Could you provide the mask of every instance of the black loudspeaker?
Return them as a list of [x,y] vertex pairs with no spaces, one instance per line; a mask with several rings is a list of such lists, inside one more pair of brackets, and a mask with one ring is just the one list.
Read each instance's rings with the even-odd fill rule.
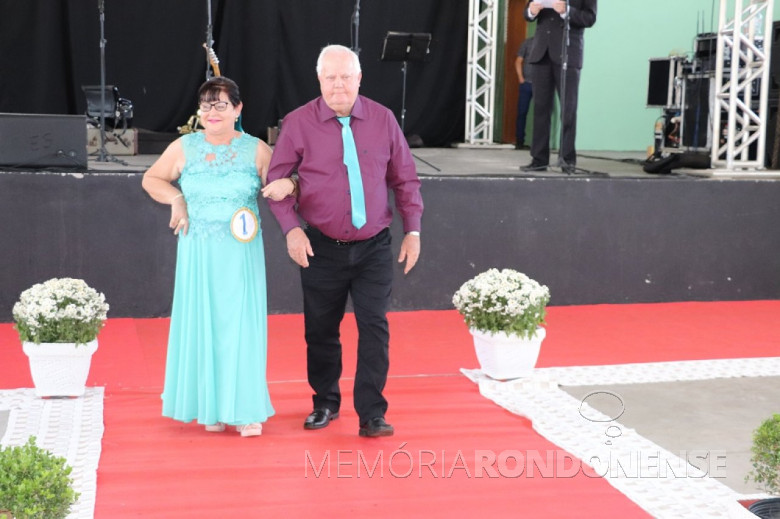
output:
[[665,107],[671,105],[670,94],[670,85],[674,72],[674,62],[668,58],[649,59],[649,74],[647,98],[647,107]]
[[780,169],[780,143],[777,142],[780,136],[777,132],[778,106],[777,92],[771,92],[768,104],[768,117],[766,130],[765,147],[765,168],[775,170]]
[[780,103],[780,21],[774,21],[772,27],[770,61],[770,90],[768,96],[768,110],[769,114],[768,118],[765,145],[766,152],[765,157],[765,168],[775,170],[780,169],[780,135],[777,130],[778,106]]
[[770,63],[770,91],[774,92],[780,89],[780,21],[773,22],[771,40]]
[[86,119],[84,115],[61,115],[0,113],[0,165],[15,168],[41,168],[50,167],[87,169],[87,142]]
[[712,145],[712,132],[709,119],[710,107],[714,105],[713,74],[708,73],[704,74],[691,74],[685,77],[683,86],[684,90],[683,98],[684,100],[682,130],[682,146],[700,150],[710,149]]

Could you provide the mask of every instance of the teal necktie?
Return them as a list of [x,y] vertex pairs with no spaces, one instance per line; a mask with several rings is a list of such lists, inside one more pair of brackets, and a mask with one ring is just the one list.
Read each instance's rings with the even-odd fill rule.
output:
[[366,222],[366,214],[364,194],[357,152],[356,147],[350,125],[350,117],[337,117],[342,126],[343,155],[344,157],[343,161],[347,168],[351,197],[351,205],[352,223],[359,230]]

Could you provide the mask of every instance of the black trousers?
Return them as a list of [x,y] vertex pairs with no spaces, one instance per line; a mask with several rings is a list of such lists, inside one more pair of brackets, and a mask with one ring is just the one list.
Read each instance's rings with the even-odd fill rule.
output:
[[354,387],[354,406],[362,425],[372,417],[384,416],[388,405],[383,395],[389,367],[389,328],[386,314],[389,305],[393,275],[393,259],[389,229],[384,230],[371,239],[347,245],[339,244],[312,227],[306,230],[315,256],[309,258],[309,267],[301,269],[304,304],[305,336],[307,347],[307,361],[308,381],[314,392],[313,403],[315,408],[324,407],[337,412],[341,404],[339,381],[342,371],[342,345],[340,341],[340,325],[344,317],[348,295],[352,298],[358,332],[357,359]]
[[[562,76],[562,67],[552,62],[548,54],[541,61],[533,64],[533,84],[534,114],[533,135],[530,153],[534,163],[549,165],[551,122],[556,92],[560,96]],[[563,112],[562,133],[559,153],[566,164],[576,165],[576,151],[575,146],[577,118],[578,91],[580,79],[580,69],[569,67],[566,72],[566,86],[565,99],[563,103]]]

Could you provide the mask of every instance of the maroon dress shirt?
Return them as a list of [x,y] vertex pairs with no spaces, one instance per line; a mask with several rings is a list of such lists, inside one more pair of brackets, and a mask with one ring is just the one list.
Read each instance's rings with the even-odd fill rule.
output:
[[275,145],[268,173],[268,182],[290,176],[297,169],[300,193],[297,199],[290,197],[280,201],[269,200],[269,206],[285,235],[292,229],[301,225],[297,216],[333,239],[348,241],[369,239],[391,224],[393,213],[389,200],[389,190],[393,191],[395,204],[402,218],[404,232],[420,231],[423,205],[414,161],[404,136],[392,112],[382,105],[362,96],[358,96],[352,110],[350,123],[358,153],[366,206],[367,222],[360,230],[356,229],[351,223],[351,204],[347,169],[343,162],[343,148],[340,124],[334,112],[320,96],[288,114],[283,120],[279,137]]

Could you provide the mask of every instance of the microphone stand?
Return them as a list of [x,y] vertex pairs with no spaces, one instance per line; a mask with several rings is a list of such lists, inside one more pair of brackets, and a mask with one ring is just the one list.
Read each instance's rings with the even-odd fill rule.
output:
[[352,30],[351,34],[352,44],[352,50],[359,56],[360,52],[359,41],[359,30],[360,4],[360,0],[356,0],[355,7],[352,17]]
[[559,92],[560,108],[559,150],[558,157],[558,166],[565,172],[570,175],[576,173],[595,173],[566,163],[562,155],[563,149],[564,119],[566,111],[566,98],[568,65],[568,48],[570,44],[570,7],[567,1],[567,8],[564,17],[564,31],[562,36],[563,40],[561,62],[562,62],[561,77],[561,83]]
[[[568,63],[568,49],[570,42],[570,24],[569,7],[567,2],[566,12],[564,16],[564,31],[562,36],[563,40],[561,62],[562,62],[561,77],[561,83],[559,91],[560,109],[559,147],[558,160],[558,166],[565,170],[566,164],[563,158],[562,150],[563,146],[564,121],[564,117],[566,106],[566,94]],[[571,171],[566,171],[569,175]]]
[[[206,39],[206,43],[209,49],[212,49],[214,44],[213,35],[212,10],[211,0],[207,0],[207,20]],[[213,75],[209,61],[207,56],[206,63],[206,70],[205,74],[206,80],[210,79]]]
[[406,108],[405,104],[406,98],[406,91],[407,69],[407,60],[404,60],[402,67],[403,80],[402,95],[402,100],[401,121],[400,126],[403,134],[405,131],[405,120]]
[[106,82],[105,49],[107,41],[105,38],[105,4],[104,0],[98,0],[100,28],[100,85],[101,97],[100,120],[100,148],[98,151],[97,161],[104,162],[109,161],[127,165],[125,162],[118,159],[108,153],[105,147],[106,140],[105,123],[105,117],[106,95],[105,97]]

